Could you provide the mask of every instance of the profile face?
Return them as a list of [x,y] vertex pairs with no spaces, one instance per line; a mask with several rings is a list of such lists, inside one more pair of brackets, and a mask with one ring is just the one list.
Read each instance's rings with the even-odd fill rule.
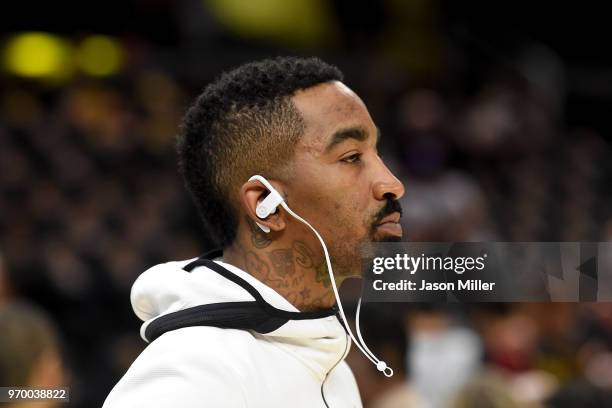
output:
[[402,231],[399,222],[401,208],[396,201],[404,194],[404,186],[390,171],[378,155],[377,144],[380,135],[366,107],[359,97],[343,83],[335,81],[318,85],[296,93],[292,99],[304,119],[305,125],[304,135],[297,144],[294,159],[295,182],[287,186],[289,204],[314,225],[328,244],[334,263],[348,274],[355,274],[355,266],[359,259],[360,243],[368,241],[401,241]]

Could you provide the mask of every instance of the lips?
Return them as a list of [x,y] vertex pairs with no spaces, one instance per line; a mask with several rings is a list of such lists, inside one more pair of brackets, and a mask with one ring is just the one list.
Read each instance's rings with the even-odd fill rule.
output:
[[403,232],[401,226],[399,222],[401,216],[399,212],[395,212],[383,218],[380,223],[376,227],[377,231],[387,235],[397,236],[398,237],[402,237]]
[[387,223],[399,223],[400,218],[401,216],[399,212],[393,212],[393,213],[383,218],[378,225],[381,225]]

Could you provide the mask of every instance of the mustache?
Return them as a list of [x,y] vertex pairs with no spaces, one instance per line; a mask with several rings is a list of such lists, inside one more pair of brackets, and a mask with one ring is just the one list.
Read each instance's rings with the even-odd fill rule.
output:
[[381,222],[383,218],[395,212],[400,212],[400,218],[403,213],[403,211],[401,206],[398,200],[392,199],[387,199],[385,205],[374,217],[374,221],[372,225],[374,227]]

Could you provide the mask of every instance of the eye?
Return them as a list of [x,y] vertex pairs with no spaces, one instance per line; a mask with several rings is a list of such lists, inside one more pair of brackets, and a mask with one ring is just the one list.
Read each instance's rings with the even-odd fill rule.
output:
[[356,163],[362,161],[360,160],[361,156],[361,153],[356,153],[342,159],[341,161],[347,163]]

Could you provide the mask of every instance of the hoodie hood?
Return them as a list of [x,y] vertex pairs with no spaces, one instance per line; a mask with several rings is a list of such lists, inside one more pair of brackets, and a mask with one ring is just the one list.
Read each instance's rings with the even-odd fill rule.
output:
[[209,326],[227,329],[249,330],[255,338],[263,338],[276,343],[279,347],[292,354],[315,372],[321,378],[347,355],[351,342],[337,315],[337,308],[311,312],[300,312],[289,302],[274,290],[241,269],[220,260],[221,252],[215,251],[199,258],[176,262],[169,262],[152,267],[140,275],[133,285],[130,298],[134,312],[144,322],[139,333],[145,341],[150,342],[169,331],[192,326]]

